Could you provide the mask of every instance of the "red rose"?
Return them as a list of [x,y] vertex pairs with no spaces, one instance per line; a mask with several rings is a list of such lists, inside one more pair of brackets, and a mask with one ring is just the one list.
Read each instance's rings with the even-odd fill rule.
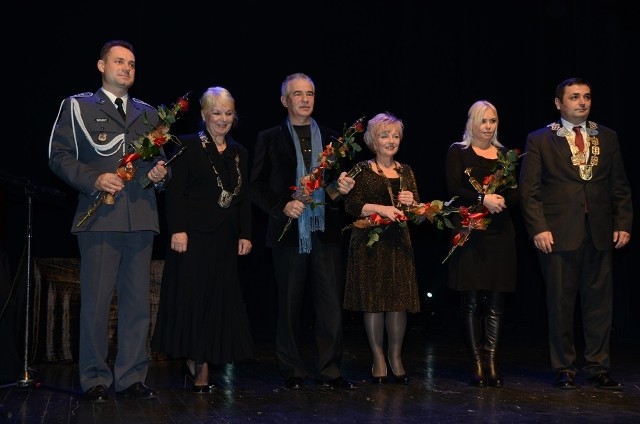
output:
[[157,146],[158,147],[160,147],[167,143],[168,140],[166,136],[160,136],[162,137],[157,137],[153,139],[153,144]]
[[189,103],[187,99],[185,97],[181,97],[176,102],[179,107],[179,110],[182,112],[187,112],[188,110]]

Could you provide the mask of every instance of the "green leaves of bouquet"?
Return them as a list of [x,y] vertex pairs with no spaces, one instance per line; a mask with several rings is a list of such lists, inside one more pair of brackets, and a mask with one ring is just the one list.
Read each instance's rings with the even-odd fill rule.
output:
[[503,154],[499,149],[497,155],[498,161],[492,170],[492,173],[487,176],[484,180],[482,193],[487,194],[495,193],[505,188],[513,188],[517,187],[516,167],[518,159],[523,156],[519,149],[512,149]]
[[[177,138],[169,133],[172,124],[176,122],[182,114],[188,111],[189,103],[188,98],[189,92],[180,98],[170,107],[161,104],[158,108],[159,123],[141,137],[135,140],[131,143],[134,150],[144,160],[150,160],[161,152],[159,148],[170,141],[176,142]],[[143,118],[145,124],[149,125],[146,115]]]
[[331,164],[335,163],[337,167],[337,158],[344,158],[353,159],[354,155],[362,150],[362,148],[355,140],[355,135],[361,133],[365,130],[364,121],[365,117],[363,116],[355,121],[355,122],[348,127],[344,123],[343,135],[338,138],[334,137],[330,144],[330,149],[325,149],[324,154],[330,155],[326,158]]

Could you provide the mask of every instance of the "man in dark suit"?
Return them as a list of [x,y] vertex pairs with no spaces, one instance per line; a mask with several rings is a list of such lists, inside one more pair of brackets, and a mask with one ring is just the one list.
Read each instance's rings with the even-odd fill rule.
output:
[[[277,362],[287,388],[294,390],[302,389],[305,377],[311,374],[320,384],[349,389],[356,387],[341,376],[342,346],[342,301],[344,282],[343,259],[341,249],[341,227],[339,206],[320,187],[312,193],[315,207],[292,197],[292,187],[299,186],[301,178],[317,168],[322,149],[337,133],[325,127],[319,126],[311,116],[314,108],[315,86],[310,77],[300,72],[287,77],[281,85],[281,102],[288,112],[288,116],[281,125],[259,132],[255,147],[250,189],[253,202],[269,215],[266,239],[267,248],[271,248],[278,291],[278,311],[276,345]],[[315,331],[318,354],[315,372],[307,372],[298,343],[302,310],[305,290],[310,290],[315,310]],[[344,195],[354,186],[355,181],[342,172],[338,179],[338,190]],[[324,175],[325,182],[332,179],[328,168]]]
[[612,251],[626,246],[630,240],[633,216],[630,186],[624,169],[622,155],[615,131],[588,120],[592,98],[590,83],[580,78],[571,78],[560,83],[556,89],[555,105],[560,112],[561,120],[528,134],[520,177],[521,208],[527,230],[538,250],[539,262],[546,285],[548,316],[550,357],[552,367],[556,375],[555,386],[562,389],[574,389],[577,369],[577,357],[574,339],[574,314],[576,299],[579,292],[581,314],[585,344],[583,369],[588,382],[602,389],[621,390],[624,385],[610,378],[610,336],[612,321],[613,284],[612,279]]
[[[106,42],[101,51],[97,66],[102,76],[102,88],[96,92],[77,95],[63,100],[51,136],[49,150],[49,167],[59,177],[79,192],[78,205],[71,232],[77,236],[81,258],[80,275],[81,308],[80,317],[79,366],[80,383],[87,399],[95,403],[106,402],[108,388],[113,384],[118,395],[147,399],[155,398],[155,393],[144,384],[148,369],[147,341],[150,319],[150,266],[154,236],[160,232],[154,188],[161,188],[167,173],[163,152],[151,161],[136,160],[133,165],[139,175],[146,176],[154,185],[133,180],[125,183],[116,171],[131,142],[141,137],[159,121],[157,111],[146,103],[129,97],[128,92],[135,79],[135,58],[132,45],[122,39]],[[108,330],[110,306],[115,289],[118,294],[118,348],[112,373],[108,363]],[[86,222],[79,224],[100,192],[116,196],[114,204],[102,204]],[[116,109],[119,102],[124,111]]]

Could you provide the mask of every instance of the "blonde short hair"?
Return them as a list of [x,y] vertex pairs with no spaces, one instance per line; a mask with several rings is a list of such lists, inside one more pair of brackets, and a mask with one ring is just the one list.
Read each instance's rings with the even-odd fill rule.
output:
[[364,141],[368,148],[374,153],[376,153],[375,144],[376,137],[385,129],[392,129],[398,131],[401,140],[403,136],[404,125],[401,119],[388,112],[384,112],[376,115],[368,121],[367,128],[364,134]]

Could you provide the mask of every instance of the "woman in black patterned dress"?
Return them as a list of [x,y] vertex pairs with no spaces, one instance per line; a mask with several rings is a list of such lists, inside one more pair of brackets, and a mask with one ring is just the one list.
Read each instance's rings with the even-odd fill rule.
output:
[[[373,356],[372,383],[379,384],[386,383],[388,373],[384,350],[384,338],[386,329],[389,365],[395,382],[407,385],[409,380],[402,362],[401,353],[407,320],[407,312],[419,312],[420,307],[413,252],[407,222],[404,218],[403,208],[419,201],[415,177],[410,166],[398,163],[394,158],[402,139],[404,127],[402,121],[389,113],[380,113],[369,121],[364,137],[365,143],[376,157],[358,164],[362,169],[353,188],[345,198],[345,212],[361,218],[353,225],[349,247],[344,306],[347,310],[362,311],[365,329]],[[357,223],[386,220],[383,226],[360,228]],[[379,239],[371,244],[372,230]]]

